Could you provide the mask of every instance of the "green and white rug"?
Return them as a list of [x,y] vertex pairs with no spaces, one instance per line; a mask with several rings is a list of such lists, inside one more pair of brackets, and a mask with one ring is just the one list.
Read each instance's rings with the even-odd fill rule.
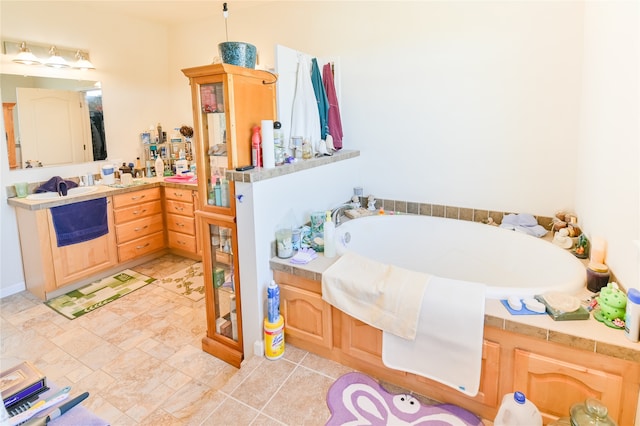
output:
[[157,280],[155,284],[163,288],[188,298],[194,301],[200,301],[204,296],[204,280],[202,267],[202,263],[198,262],[171,275]]
[[99,280],[46,302],[44,303],[59,313],[70,319],[74,319],[79,317],[126,295],[156,280],[155,279],[128,269],[127,269],[118,274]]

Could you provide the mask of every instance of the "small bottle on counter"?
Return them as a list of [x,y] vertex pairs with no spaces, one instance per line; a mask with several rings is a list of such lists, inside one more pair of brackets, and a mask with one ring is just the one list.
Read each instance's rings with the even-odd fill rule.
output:
[[630,288],[627,293],[627,301],[625,317],[625,334],[630,341],[635,342],[640,342],[640,290],[634,288]]
[[590,262],[588,265],[586,270],[587,274],[587,289],[594,293],[598,293],[602,288],[607,286],[610,278],[609,270],[607,266],[601,263],[594,262]]

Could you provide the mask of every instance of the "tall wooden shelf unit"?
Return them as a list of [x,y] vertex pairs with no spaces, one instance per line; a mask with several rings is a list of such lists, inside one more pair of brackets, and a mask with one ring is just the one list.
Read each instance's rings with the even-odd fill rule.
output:
[[[234,182],[224,182],[226,171],[242,165],[251,164],[251,141],[252,127],[261,125],[261,120],[276,120],[276,76],[268,72],[227,64],[214,64],[181,70],[189,80],[191,88],[196,160],[198,180],[198,201],[195,214],[203,245],[202,249],[205,290],[207,333],[202,342],[203,350],[237,367],[244,358],[243,344],[238,249]],[[220,189],[215,188],[219,178]]]

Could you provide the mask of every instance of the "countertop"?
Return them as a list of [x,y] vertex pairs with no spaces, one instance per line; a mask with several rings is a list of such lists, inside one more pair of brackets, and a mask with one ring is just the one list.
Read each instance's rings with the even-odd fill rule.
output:
[[[548,315],[511,315],[498,299],[487,299],[485,303],[485,325],[585,350],[632,361],[640,362],[640,343],[634,343],[627,339],[623,330],[610,328],[595,320],[591,314],[588,320],[563,321],[555,321]],[[336,261],[338,257],[330,259],[319,253],[316,259],[305,265],[298,265],[290,263],[289,259],[272,258],[270,262],[271,269],[299,276],[316,281],[321,282],[323,272]],[[593,295],[585,288],[583,294],[578,295],[583,301]]]
[[7,198],[7,203],[12,206],[29,210],[39,210],[73,203],[135,191],[161,186],[173,188],[181,188],[197,190],[197,184],[177,183],[164,181],[164,177],[153,177],[149,178],[136,179],[132,185],[124,186],[116,184],[110,186],[104,185],[96,185],[97,190],[93,192],[85,194],[45,200],[32,200],[25,198],[21,198],[13,197]]

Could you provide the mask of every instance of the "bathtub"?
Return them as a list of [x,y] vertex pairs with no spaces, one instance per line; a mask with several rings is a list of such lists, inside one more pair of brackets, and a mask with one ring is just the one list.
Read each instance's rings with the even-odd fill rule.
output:
[[411,215],[376,215],[348,221],[336,228],[336,248],[338,255],[350,250],[374,260],[411,270],[447,278],[483,283],[487,286],[486,297],[493,299],[504,299],[511,295],[525,297],[552,291],[575,294],[585,287],[586,270],[582,262],[569,252],[545,240],[514,231],[479,223],[438,217]]

